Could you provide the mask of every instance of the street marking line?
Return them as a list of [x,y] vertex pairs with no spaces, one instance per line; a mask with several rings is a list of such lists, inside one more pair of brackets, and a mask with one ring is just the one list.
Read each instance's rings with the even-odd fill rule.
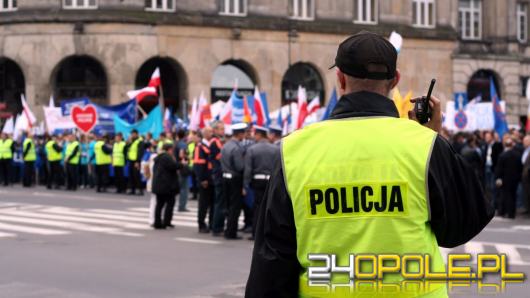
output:
[[530,264],[529,262],[527,262],[523,261],[521,256],[517,249],[514,245],[506,244],[496,244],[495,247],[500,253],[506,254],[507,258],[507,262],[512,265],[526,265]]
[[484,248],[482,244],[478,242],[476,242],[470,241],[464,245],[464,248],[466,253],[479,254],[484,252]]
[[221,241],[202,239],[196,238],[178,237],[174,240],[185,242],[199,243],[206,244],[220,244],[222,243]]
[[60,230],[47,229],[34,227],[15,225],[0,222],[0,229],[5,230],[20,232],[33,234],[46,235],[62,235],[69,234],[72,232]]
[[16,237],[16,234],[1,232],[0,233],[0,238],[11,237]]

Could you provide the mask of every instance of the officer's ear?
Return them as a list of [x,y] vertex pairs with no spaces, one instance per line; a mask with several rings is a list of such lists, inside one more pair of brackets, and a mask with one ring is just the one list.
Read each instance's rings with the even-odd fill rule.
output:
[[391,81],[391,85],[389,89],[391,90],[395,87],[396,87],[400,80],[400,76],[401,77],[399,69],[396,69],[395,76]]
[[339,95],[341,95],[345,94],[346,84],[346,78],[344,74],[345,73],[342,73],[338,67],[336,69],[337,79],[339,90]]

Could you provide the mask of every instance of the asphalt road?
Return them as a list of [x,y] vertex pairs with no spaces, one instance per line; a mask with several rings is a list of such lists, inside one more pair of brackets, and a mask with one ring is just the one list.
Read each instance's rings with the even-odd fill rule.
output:
[[[249,268],[253,242],[247,240],[231,241],[197,233],[196,212],[196,201],[190,201],[190,213],[175,213],[175,230],[154,231],[148,227],[147,220],[148,197],[135,197],[110,194],[101,195],[89,190],[75,192],[49,191],[39,187],[30,189],[11,187],[0,189],[0,297],[211,297],[242,297]],[[514,221],[496,218],[482,233],[466,245],[443,252],[496,253],[507,253],[510,263],[510,271],[530,273],[530,218],[519,218]],[[509,284],[500,297],[529,297],[529,281],[521,284]],[[451,297],[480,297],[475,283],[468,287],[459,286],[453,288]]]

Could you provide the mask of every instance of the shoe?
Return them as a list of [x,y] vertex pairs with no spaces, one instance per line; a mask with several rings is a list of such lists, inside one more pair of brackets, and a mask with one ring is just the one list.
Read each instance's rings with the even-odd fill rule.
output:
[[239,240],[244,239],[240,236],[236,236],[238,235],[234,236],[225,236],[227,235],[224,236],[226,240]]
[[212,236],[217,237],[219,237],[223,235],[223,232],[212,232]]
[[166,228],[173,229],[175,228],[175,226],[171,224],[169,224],[165,226]]
[[184,208],[186,209],[178,209],[178,212],[191,212],[191,210]]
[[210,232],[210,230],[208,228],[204,227],[203,228],[199,228],[199,233],[201,233],[206,234]]

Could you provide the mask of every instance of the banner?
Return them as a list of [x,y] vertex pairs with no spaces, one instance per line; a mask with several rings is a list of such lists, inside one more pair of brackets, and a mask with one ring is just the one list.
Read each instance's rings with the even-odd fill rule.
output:
[[114,130],[116,133],[121,132],[126,140],[132,130],[135,129],[140,133],[138,134],[144,135],[148,132],[150,132],[156,140],[163,131],[163,121],[161,113],[161,109],[158,104],[151,112],[149,112],[148,116],[142,120],[134,124],[131,124],[123,120],[115,113],[113,117],[114,123]]
[[[454,131],[469,131],[469,132],[477,130],[490,130],[494,129],[495,121],[494,119],[493,104],[490,102],[471,104],[466,105],[463,110],[459,111],[455,110],[455,104],[452,100],[446,103],[446,109],[444,125],[447,129]],[[504,109],[505,102],[501,100],[501,105]]]
[[117,105],[109,106],[105,106],[94,104],[96,108],[98,116],[98,121],[96,126],[93,131],[95,134],[101,135],[110,133],[114,133],[114,120],[113,118],[115,114],[121,119],[122,119],[129,124],[133,124],[135,122],[136,110],[136,102],[134,99]]
[[85,97],[82,98],[73,99],[67,100],[62,100],[61,103],[61,107],[62,115],[65,116],[70,116],[70,112],[72,107],[77,105],[83,107],[91,102],[90,101],[89,99]]
[[54,134],[61,133],[65,130],[73,129],[76,127],[72,120],[71,120],[70,116],[63,116],[62,112],[62,108],[58,107],[43,107],[44,111],[44,116],[48,134]]

